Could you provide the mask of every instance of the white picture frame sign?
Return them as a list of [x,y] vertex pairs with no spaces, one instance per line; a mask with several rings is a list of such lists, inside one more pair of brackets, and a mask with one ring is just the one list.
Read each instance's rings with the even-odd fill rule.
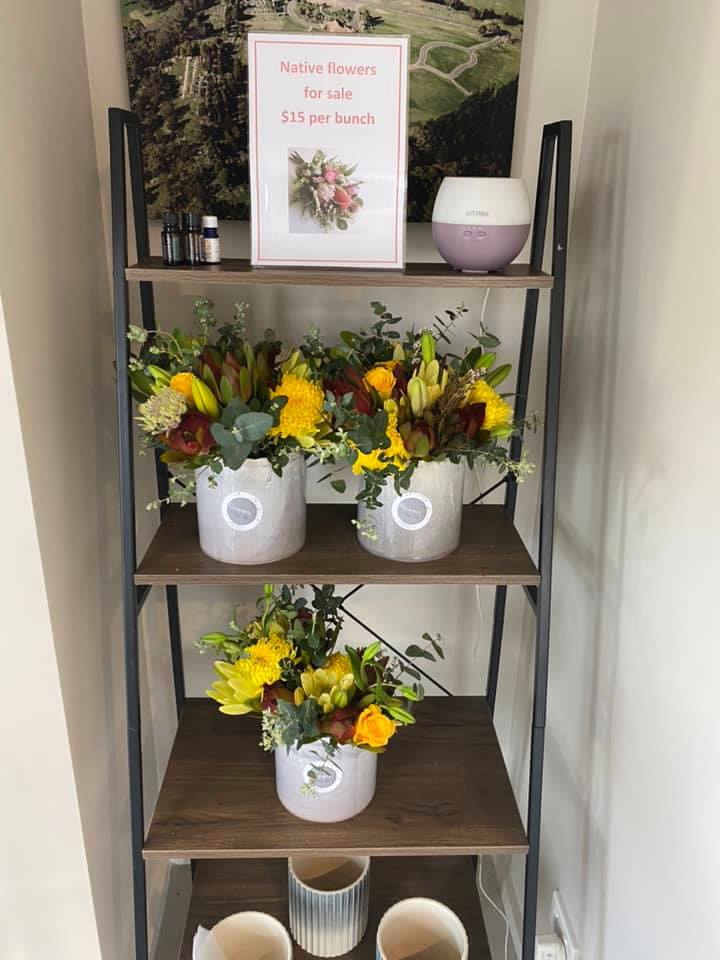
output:
[[258,267],[296,266],[401,269],[405,264],[405,236],[407,164],[408,38],[396,36],[268,33],[251,32],[248,36],[249,154],[251,201],[251,264]]

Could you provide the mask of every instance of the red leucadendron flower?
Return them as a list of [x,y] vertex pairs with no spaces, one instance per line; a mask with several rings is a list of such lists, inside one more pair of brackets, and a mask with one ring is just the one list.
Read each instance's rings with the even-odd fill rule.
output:
[[331,717],[320,721],[319,728],[322,733],[336,738],[339,743],[343,744],[351,742],[355,731],[355,723],[359,710],[357,705],[354,706],[335,710]]
[[351,367],[346,367],[342,375],[325,381],[325,387],[339,400],[348,393],[352,394],[356,411],[362,414],[370,415],[372,411],[372,403],[371,396],[362,376]]
[[165,439],[168,447],[172,450],[185,455],[189,458],[210,452],[217,445],[211,433],[212,420],[204,414],[196,412],[190,412],[183,416],[178,427],[167,434]]
[[485,419],[486,404],[482,402],[473,403],[461,408],[456,412],[459,420],[462,425],[462,430],[471,440],[482,427]]

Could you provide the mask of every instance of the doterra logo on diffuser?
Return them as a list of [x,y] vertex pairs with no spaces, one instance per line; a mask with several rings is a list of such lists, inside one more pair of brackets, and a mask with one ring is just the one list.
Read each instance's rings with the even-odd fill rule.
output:
[[241,492],[228,494],[222,502],[222,515],[227,525],[238,532],[247,532],[258,526],[262,519],[263,509],[260,500],[252,494]]
[[392,506],[392,515],[395,523],[403,529],[409,531],[415,531],[423,528],[429,523],[432,513],[432,504],[429,498],[423,494],[415,492],[403,494],[396,498]]

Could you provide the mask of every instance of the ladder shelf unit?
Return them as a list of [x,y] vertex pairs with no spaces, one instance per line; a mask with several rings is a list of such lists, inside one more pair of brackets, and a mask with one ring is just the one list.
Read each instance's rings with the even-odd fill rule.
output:
[[[491,960],[477,899],[474,870],[476,855],[506,853],[526,856],[521,960],[533,960],[537,903],[544,740],[547,702],[553,532],[570,177],[571,122],[547,124],[543,129],[530,260],[489,275],[461,274],[439,263],[413,263],[401,271],[252,269],[246,260],[226,260],[219,265],[169,268],[150,255],[139,126],[136,115],[113,107],[109,112],[114,309],[116,357],[124,638],[132,857],[135,960],[148,960],[145,860],[189,859],[193,866],[193,894],[180,958],[191,960],[193,931],[243,907],[268,911],[288,925],[285,858],[301,851],[364,853],[385,858],[371,883],[371,918],[365,938],[348,959],[374,958],[374,930],[383,911],[398,898],[424,895],[443,900],[461,916],[470,936],[470,960]],[[154,283],[465,288],[475,292],[492,286],[526,291],[516,390],[515,417],[524,418],[534,349],[540,289],[550,291],[538,558],[533,560],[514,525],[518,486],[507,475],[466,506],[460,549],[442,561],[407,565],[374,557],[356,544],[350,504],[310,504],[307,543],[297,555],[273,564],[235,567],[213,561],[200,552],[194,511],[170,507],[161,510],[160,525],[143,558],[137,560],[132,402],[128,378],[129,282],[139,283],[142,324],[155,330]],[[356,618],[344,605],[364,584],[482,584],[496,587],[486,695],[482,697],[428,697],[418,723],[404,732],[379,776],[376,796],[369,808],[351,821],[334,824],[309,824],[286,813],[275,796],[272,759],[257,748],[255,731],[218,715],[210,701],[186,698],[177,587],[184,585],[245,585],[265,582],[358,584],[343,597],[342,611],[393,650],[392,645]],[[526,823],[521,818],[493,726],[508,587],[522,587],[536,620],[534,688]],[[147,830],[143,799],[138,616],[151,589],[165,590],[178,729],[168,765]],[[128,265],[128,196],[131,204],[137,262]],[[166,497],[168,480],[164,466],[157,460],[158,496]],[[543,272],[546,237],[552,219],[551,272]],[[504,505],[483,505],[481,501],[496,488],[504,488]],[[511,455],[520,457],[522,437],[511,440]],[[295,946],[295,960],[308,956]]]

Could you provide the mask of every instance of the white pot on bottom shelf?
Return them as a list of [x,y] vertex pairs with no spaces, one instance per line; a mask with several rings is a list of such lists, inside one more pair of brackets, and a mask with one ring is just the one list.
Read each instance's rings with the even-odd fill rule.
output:
[[297,748],[280,746],[274,751],[277,795],[286,810],[301,819],[316,822],[337,822],[349,819],[361,812],[373,800],[376,784],[377,754],[350,744],[339,745],[329,756],[321,740]]
[[[358,542],[368,551],[383,558],[406,562],[418,562],[439,559],[453,552],[459,545],[461,531],[465,466],[446,461],[422,461],[418,463],[411,477],[409,488],[397,494],[392,477],[387,480],[379,496],[380,506],[370,510],[362,502],[358,504]],[[373,532],[370,537],[366,532],[369,528]]]
[[255,564],[280,560],[299,551],[304,546],[306,529],[305,461],[301,454],[292,454],[280,477],[276,475],[267,459],[247,459],[239,470],[224,469],[216,475],[208,468],[198,470],[196,476],[196,494],[200,545],[203,552],[214,559],[230,564]]

